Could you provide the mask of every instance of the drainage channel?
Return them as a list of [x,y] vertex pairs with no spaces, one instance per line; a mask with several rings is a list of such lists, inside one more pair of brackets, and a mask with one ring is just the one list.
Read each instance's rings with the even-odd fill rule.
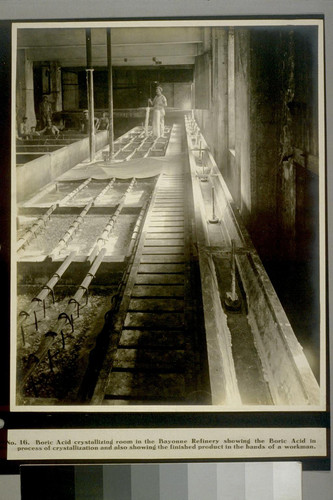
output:
[[[192,168],[192,179],[196,195],[197,204],[201,204],[200,217],[203,213],[203,229],[205,234],[202,238],[201,252],[206,256],[202,260],[207,260],[207,270],[212,276],[212,282],[215,286],[215,300],[216,316],[220,325],[225,325],[218,334],[218,343],[223,337],[225,344],[222,349],[225,353],[229,351],[229,358],[221,356],[221,364],[228,368],[230,381],[233,379],[234,388],[230,386],[229,395],[226,389],[220,389],[222,377],[214,383],[216,387],[217,400],[240,405],[263,405],[272,404],[272,400],[247,316],[248,312],[247,298],[239,278],[235,253],[239,251],[229,234],[230,230],[226,225],[220,210],[218,209],[214,185],[211,181],[212,168],[208,160],[208,148],[198,126],[194,120],[187,116],[186,123]],[[218,371],[216,366],[211,366],[211,372]]]
[[242,251],[234,245],[234,241],[229,239],[227,229],[215,213],[214,200],[214,189],[208,179],[201,175],[201,164],[198,169],[199,173],[197,181],[206,210],[207,223],[213,267],[213,271],[216,275],[218,288],[218,296],[220,300],[221,307],[225,316],[231,340],[231,349],[239,393],[243,405],[263,405],[272,404],[272,399],[250,325],[248,319],[248,308],[247,299],[237,267],[235,255]]
[[199,261],[201,273],[209,368],[213,404],[234,406],[309,405],[319,403],[319,386],[304,355],[302,347],[298,342],[280,302],[252,242],[221,173],[218,169],[208,145],[193,116],[185,116],[188,149],[195,203],[195,224],[197,235]]

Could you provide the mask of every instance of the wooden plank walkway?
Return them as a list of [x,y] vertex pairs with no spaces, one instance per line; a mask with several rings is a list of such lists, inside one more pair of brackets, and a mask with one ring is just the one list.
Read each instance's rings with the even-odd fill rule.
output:
[[179,144],[175,139],[172,148],[177,155],[178,163],[172,170],[166,170],[160,175],[148,214],[115,323],[115,330],[118,334],[117,344],[110,348],[104,364],[104,370],[97,384],[92,403],[114,405],[143,404],[196,404],[195,394],[200,392],[197,387],[196,366],[196,328],[194,324],[191,283],[190,246],[191,233],[189,223],[188,201],[191,193],[188,192],[185,172],[186,162],[179,159]]

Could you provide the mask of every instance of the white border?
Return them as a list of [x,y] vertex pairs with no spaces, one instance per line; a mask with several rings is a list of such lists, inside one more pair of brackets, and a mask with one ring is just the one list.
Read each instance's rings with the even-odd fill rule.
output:
[[257,20],[253,19],[201,20],[174,20],[112,21],[66,21],[52,22],[46,21],[12,23],[12,121],[11,125],[12,149],[12,168],[11,189],[12,208],[11,247],[16,249],[16,231],[15,227],[16,213],[16,179],[14,167],[16,135],[16,71],[17,29],[92,28],[126,28],[183,27],[203,27],[226,26],[248,27],[265,26],[269,27],[288,26],[318,26],[318,89],[319,179],[319,197],[320,211],[319,215],[320,237],[319,245],[320,251],[320,388],[320,404],[316,406],[252,406],[247,405],[239,406],[195,405],[191,406],[173,405],[159,405],[111,406],[70,405],[62,406],[16,405],[16,320],[17,314],[16,307],[17,285],[16,258],[11,259],[11,324],[10,375],[10,410],[18,412],[71,412],[75,413],[84,412],[98,413],[177,412],[205,413],[216,412],[251,412],[255,413],[264,412],[313,412],[326,411],[326,351],[327,347],[326,334],[327,323],[326,318],[326,198],[325,190],[326,182],[325,153],[325,96],[324,73],[324,19],[302,19],[298,18],[278,19],[267,19]]

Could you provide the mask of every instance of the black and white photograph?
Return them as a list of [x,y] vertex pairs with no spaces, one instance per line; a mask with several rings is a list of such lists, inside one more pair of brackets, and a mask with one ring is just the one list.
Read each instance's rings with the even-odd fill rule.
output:
[[98,412],[169,411],[326,411],[326,190],[323,19],[59,22],[14,23],[12,31],[12,166],[11,361],[11,409],[22,411],[94,411]]

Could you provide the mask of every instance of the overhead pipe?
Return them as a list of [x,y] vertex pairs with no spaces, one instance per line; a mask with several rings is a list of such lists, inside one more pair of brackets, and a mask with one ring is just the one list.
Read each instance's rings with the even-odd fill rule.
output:
[[63,347],[65,347],[65,337],[63,331],[68,324],[70,324],[72,333],[74,330],[74,322],[73,315],[75,309],[79,310],[79,304],[84,294],[88,292],[88,288],[97,271],[99,266],[103,259],[106,249],[104,248],[89,270],[86,276],[82,282],[73,298],[70,299],[64,313],[59,314],[57,327],[53,330],[49,330],[42,338],[39,346],[37,350],[30,359],[30,365],[22,380],[21,387],[23,388],[27,382],[46,355],[48,355],[49,363],[51,372],[53,367],[52,362],[52,358],[50,350],[55,340],[60,333],[61,335]]
[[[28,311],[21,311],[19,315],[21,319],[18,326],[21,327],[21,332],[24,344],[25,342],[25,337],[23,328],[23,324],[28,316],[29,317],[31,313],[34,313],[36,330],[38,330],[38,321],[35,309],[38,303],[43,303],[44,318],[45,316],[45,300],[50,292],[52,294],[53,302],[54,304],[54,287],[70,264],[76,254],[76,251],[72,251],[56,272],[38,295],[32,299],[35,307],[30,307]],[[88,203],[76,218],[59,242],[58,246],[53,250],[52,254],[60,253],[61,250],[73,236],[82,223],[85,216],[97,198],[106,192],[116,182],[114,177],[103,190],[103,191]],[[84,188],[92,179],[88,179],[68,195],[71,197]]]
[[[48,355],[50,367],[52,372],[52,357],[49,350],[60,332],[64,348],[65,344],[65,339],[63,331],[67,324],[70,324],[72,332],[74,332],[74,321],[73,314],[76,310],[78,317],[80,312],[80,303],[85,293],[88,302],[88,289],[91,282],[94,278],[97,271],[104,258],[106,251],[106,239],[110,236],[110,232],[114,226],[112,216],[109,222],[110,227],[106,227],[100,239],[104,245],[98,248],[98,254],[81,284],[78,288],[75,294],[69,301],[65,311],[59,314],[57,327],[53,330],[49,330],[43,337],[37,350],[34,354],[30,361],[31,366],[28,369],[22,381],[22,388],[24,386],[44,357]],[[123,197],[121,206],[123,205],[126,195],[133,187],[137,179],[133,178],[126,192]]]
[[110,218],[103,231],[99,237],[88,258],[89,262],[93,261],[105,244],[106,240],[109,238],[111,231],[112,231],[116,221],[120,214],[125,202],[126,196],[133,188],[136,182],[134,177],[131,182],[126,191],[122,197],[118,206],[114,214]]
[[126,256],[127,258],[131,256],[133,252],[134,248],[140,229],[143,219],[145,216],[147,208],[147,206],[149,206],[151,200],[151,196],[144,204],[140,211],[139,215],[135,224],[132,235],[128,250]]
[[32,300],[40,302],[45,300],[50,292],[51,294],[52,292],[53,302],[55,302],[54,297],[54,288],[64,273],[72,262],[76,254],[76,251],[72,251],[64,261],[53,275],[46,285],[44,285],[42,291]]
[[91,208],[99,197],[105,194],[106,191],[112,187],[115,181],[115,178],[113,178],[102,191],[88,202],[80,213],[75,219],[68,229],[59,241],[57,247],[53,250],[52,254],[55,255],[60,253],[64,246],[68,244],[68,242],[75,234],[83,222],[85,217]]
[[113,188],[114,184],[116,180],[115,176],[114,178],[112,178],[110,182],[103,189],[97,196],[94,201],[94,203],[96,203],[100,197],[101,198],[109,189]]
[[66,203],[89,184],[92,180],[92,178],[88,178],[76,188],[67,195],[60,201],[60,205],[62,205]]
[[[106,253],[105,245],[100,251],[81,284],[78,288],[76,293],[69,301],[66,310],[58,316],[58,324],[55,330],[49,330],[42,339],[36,353],[32,354],[29,359],[30,365],[21,382],[22,389],[30,378],[35,393],[37,393],[34,380],[32,376],[35,370],[47,354],[50,368],[51,372],[53,369],[52,355],[50,350],[60,332],[63,348],[65,348],[65,338],[63,330],[69,323],[72,333],[74,332],[74,323],[73,314],[76,309],[79,316],[80,303],[85,293],[88,294],[88,289],[91,282],[94,278],[97,271]],[[138,225],[142,222],[144,215],[143,211],[149,202],[147,201],[141,210],[133,234],[131,242],[131,246],[134,254],[135,245],[138,241],[139,229]],[[133,263],[133,253],[131,259],[129,259],[128,264],[118,288],[117,297],[123,289],[129,274],[129,270]],[[131,190],[137,180],[133,178],[127,192]]]
[[39,217],[37,221],[32,225],[30,229],[28,229],[23,237],[18,240],[17,245],[17,250],[19,256],[22,253],[24,249],[30,242],[37,234],[46,224],[54,210],[57,208],[57,204],[53,204],[42,217]]
[[23,343],[25,343],[25,339],[24,324],[27,318],[33,313],[34,313],[35,330],[38,331],[38,320],[36,310],[37,306],[41,303],[43,304],[43,309],[44,317],[45,319],[45,301],[50,292],[52,295],[53,304],[55,302],[54,295],[54,288],[75,257],[76,253],[77,252],[73,251],[68,256],[53,275],[49,281],[43,287],[41,291],[37,296],[32,299],[31,304],[28,310],[20,311],[19,315],[20,319],[17,326],[21,329],[21,334],[23,339]]
[[[72,316],[72,304],[76,305],[77,311],[77,316],[79,318],[81,301],[85,293],[86,295],[86,305],[88,302],[88,289],[92,280],[94,279],[99,267],[102,262],[106,252],[106,247],[104,246],[100,251],[98,255],[92,265],[81,284],[79,286],[74,296],[70,299],[68,303],[68,307],[65,312],[68,316],[70,311]],[[70,310],[68,313],[68,308]],[[61,320],[61,315],[59,317]],[[73,324],[73,317],[72,322]]]
[[75,234],[83,222],[84,218],[87,214],[94,202],[94,198],[86,204],[84,208],[66,231],[59,241],[58,245],[53,250],[51,255],[55,255],[60,254],[61,250],[67,245],[69,241]]

